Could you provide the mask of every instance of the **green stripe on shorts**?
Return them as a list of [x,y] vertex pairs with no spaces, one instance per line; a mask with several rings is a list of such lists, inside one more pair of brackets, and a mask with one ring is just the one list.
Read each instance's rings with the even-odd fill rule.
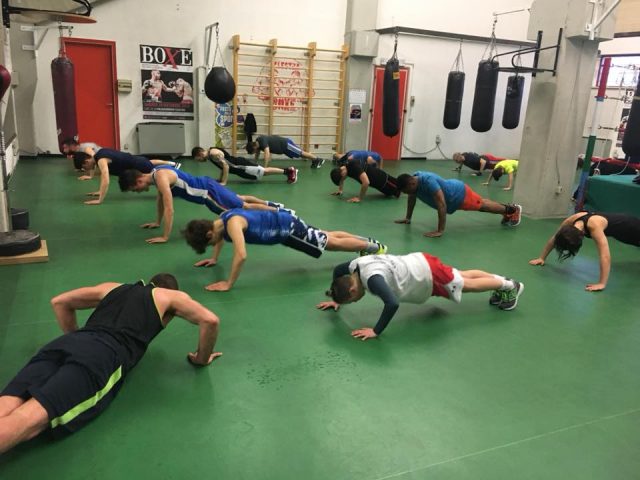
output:
[[62,415],[53,419],[50,424],[52,429],[70,422],[79,415],[93,407],[106,395],[108,394],[113,387],[122,377],[122,366],[120,366],[110,377],[104,387],[94,395],[74,407]]

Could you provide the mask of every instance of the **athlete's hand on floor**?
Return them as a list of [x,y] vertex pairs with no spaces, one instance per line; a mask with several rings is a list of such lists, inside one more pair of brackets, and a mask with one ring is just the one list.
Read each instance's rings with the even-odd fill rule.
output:
[[78,180],[90,180],[92,177],[88,175],[83,175],[79,177],[78,176]]
[[598,283],[596,284],[587,284],[585,288],[585,290],[595,292],[604,290],[606,286],[607,285],[602,283]]
[[84,204],[89,205],[97,205],[101,204],[101,201],[99,200],[87,200],[89,201],[85,201]]
[[406,218],[404,219],[395,220],[394,223],[399,224],[411,224],[411,220]]
[[146,229],[150,229],[159,228],[160,226],[160,224],[156,222],[150,222],[152,223],[147,223],[140,225],[140,227]]
[[344,193],[340,191],[334,191],[336,192],[332,192],[331,195],[336,196],[340,196]]
[[503,190],[506,191],[510,191],[511,189],[511,187],[504,187]]
[[194,264],[195,267],[209,267],[213,266],[217,264],[217,261],[210,258],[208,259],[204,259],[199,261]]
[[219,281],[206,286],[205,289],[209,291],[229,291],[232,287],[232,285],[227,281]]
[[361,339],[365,341],[370,338],[375,338],[378,336],[377,335],[372,328],[360,328],[362,329],[357,329],[352,331],[351,334],[352,337]]
[[359,197],[353,197],[349,199],[346,201],[349,203],[359,203],[361,201]]
[[529,261],[530,266],[531,265],[538,266],[543,266],[545,263],[545,261],[541,258],[536,258]]
[[90,192],[86,193],[86,196],[98,196],[99,198],[100,192],[98,191],[96,192]]
[[322,310],[326,310],[332,308],[336,311],[340,309],[340,304],[337,303],[333,301],[324,301],[326,302],[321,302],[315,306],[317,308]]
[[163,243],[164,243],[168,242],[168,238],[162,237],[154,237],[152,238],[146,239],[146,242],[150,244]]
[[197,361],[197,352],[191,352],[187,354],[187,359],[192,365],[197,366],[205,366],[210,364],[217,358],[221,356],[222,356],[222,352],[213,352],[209,357],[207,362],[205,363],[201,363]]
[[480,185],[488,186],[489,184],[489,182],[484,182]]
[[438,231],[434,231],[430,232],[427,232],[423,234],[423,236],[431,238],[435,238],[440,237],[442,236],[444,232]]

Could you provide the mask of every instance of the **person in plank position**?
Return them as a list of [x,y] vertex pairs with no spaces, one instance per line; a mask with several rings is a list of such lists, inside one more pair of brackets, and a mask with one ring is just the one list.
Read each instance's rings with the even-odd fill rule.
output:
[[[181,317],[199,327],[197,350],[187,354],[188,361],[195,366],[207,366],[222,353],[214,352],[220,322],[216,315],[181,291],[174,276],[166,273],[153,276],[148,286],[141,281],[135,284],[103,283],[66,292],[54,297],[51,302],[58,323],[64,334],[41,348],[0,393],[0,454],[48,430],[56,439],[75,432],[102,413],[118,394],[126,377],[143,357],[151,341],[167,326],[174,316]],[[77,328],[76,310],[95,308],[83,328]]]
[[582,245],[584,237],[590,238],[594,240],[599,255],[600,273],[598,282],[587,284],[585,288],[588,291],[600,291],[605,289],[609,279],[611,264],[611,256],[607,237],[612,237],[623,243],[640,247],[640,218],[620,213],[590,212],[582,211],[570,216],[563,221],[559,229],[546,243],[539,257],[528,261],[532,265],[543,266],[547,257],[552,249],[556,250],[561,261],[575,256],[579,251]]
[[216,264],[225,240],[233,244],[233,256],[230,274],[228,280],[216,282],[205,287],[209,291],[229,291],[238,279],[241,269],[247,257],[246,244],[272,245],[281,244],[317,258],[321,256],[324,250],[337,251],[358,252],[362,255],[386,253],[387,247],[374,239],[361,237],[342,231],[325,231],[306,224],[303,220],[286,211],[250,211],[239,209],[233,209],[222,213],[216,221],[204,220],[191,220],[182,233],[187,243],[198,253],[204,253],[208,245],[214,246],[212,258],[197,262],[194,266],[211,266]]
[[305,151],[300,147],[294,143],[291,139],[275,135],[262,135],[257,137],[255,141],[249,141],[246,146],[247,153],[255,155],[256,162],[259,158],[260,152],[264,152],[264,166],[268,167],[271,160],[271,154],[282,154],[291,159],[303,158],[306,160],[311,160],[311,168],[318,169],[324,164],[325,160],[318,157],[311,153]]
[[374,328],[362,328],[351,331],[351,336],[365,340],[380,336],[396,313],[400,303],[423,303],[433,296],[446,298],[460,304],[462,292],[482,292],[493,291],[489,300],[490,304],[504,310],[513,310],[516,306],[519,298],[525,286],[520,282],[478,270],[461,271],[444,264],[437,257],[424,253],[412,253],[407,255],[379,255],[359,258],[339,265],[334,269],[332,285],[326,294],[333,300],[319,303],[316,307],[323,310],[332,308],[336,312],[342,305],[359,301],[367,290],[379,297],[384,303],[384,308]]
[[514,176],[518,169],[518,160],[505,159],[501,161],[496,164],[490,176],[487,181],[482,184],[485,185],[489,185],[492,179],[498,182],[502,176],[506,173],[508,176],[508,182],[507,186],[502,189],[506,191],[511,190],[513,186]]
[[148,159],[147,157],[132,155],[126,152],[104,148],[99,150],[93,155],[79,151],[73,154],[74,165],[88,174],[78,178],[82,180],[92,179],[96,170],[100,172],[100,186],[99,191],[86,194],[99,198],[83,202],[88,205],[97,205],[103,203],[108,191],[110,180],[110,175],[118,176],[126,170],[131,169],[137,170],[144,173],[150,173],[156,166],[163,165],[169,165],[179,169],[180,163],[156,159]]
[[288,183],[292,184],[297,182],[298,169],[291,166],[285,169],[273,167],[263,167],[243,157],[235,157],[229,154],[225,149],[212,147],[207,151],[200,147],[194,147],[191,153],[193,158],[199,162],[209,161],[222,171],[218,180],[221,185],[226,185],[229,173],[233,174],[246,179],[257,181],[261,180],[263,176],[274,175],[284,175]]
[[410,224],[417,198],[438,211],[438,230],[424,233],[424,237],[439,237],[443,235],[446,224],[446,216],[460,210],[478,211],[502,215],[501,225],[518,226],[521,220],[521,206],[513,204],[501,204],[491,200],[483,198],[475,192],[467,185],[459,180],[451,179],[446,180],[431,172],[419,171],[412,175],[404,174],[400,175],[397,180],[399,190],[408,195],[407,211],[404,219],[396,220],[395,223],[404,224]]
[[163,236],[146,239],[147,243],[164,243],[168,241],[172,230],[174,213],[173,206],[173,197],[182,198],[190,202],[204,205],[212,212],[218,215],[231,208],[266,210],[276,211],[285,207],[281,204],[267,201],[251,196],[241,196],[208,177],[204,176],[199,177],[193,176],[169,166],[161,166],[148,173],[142,173],[136,170],[127,170],[120,175],[119,182],[121,191],[125,192],[130,191],[141,192],[148,191],[153,184],[158,190],[157,203],[157,221],[143,224],[141,228],[151,229],[159,228],[164,220]]
[[401,193],[397,186],[397,179],[390,175],[375,164],[367,163],[363,165],[360,161],[354,159],[331,170],[330,175],[332,181],[339,189],[331,194],[340,197],[343,193],[343,189],[344,181],[347,176],[357,181],[361,184],[359,195],[346,200],[350,203],[358,203],[365,198],[369,185],[389,197],[399,197]]

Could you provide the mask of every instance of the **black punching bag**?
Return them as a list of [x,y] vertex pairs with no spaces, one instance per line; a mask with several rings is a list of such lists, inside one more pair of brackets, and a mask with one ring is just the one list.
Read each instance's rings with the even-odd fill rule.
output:
[[525,80],[523,76],[513,75],[508,78],[502,124],[505,129],[516,129],[519,123],[524,86]]
[[636,156],[640,155],[640,77],[638,83],[633,99],[625,130],[622,144],[622,148],[625,154],[629,156]]
[[444,114],[443,121],[445,128],[450,129],[456,129],[460,123],[462,102],[464,90],[465,73],[458,71],[451,71],[448,76]]
[[382,110],[383,118],[383,134],[389,137],[392,137],[398,134],[400,125],[399,86],[400,75],[399,70],[399,62],[395,55],[391,59],[387,61],[385,68],[383,82],[383,106]]
[[60,152],[63,153],[63,148],[62,143],[67,139],[77,139],[78,133],[76,110],[76,101],[74,77],[74,66],[63,50],[61,50],[58,57],[53,60],[51,64],[51,68],[54,97],[57,131],[57,136]]
[[219,66],[212,68],[205,80],[205,84],[204,88],[206,96],[212,101],[220,104],[229,102],[234,98],[236,90],[235,82],[233,78],[226,68]]
[[491,129],[493,120],[496,92],[497,88],[499,63],[497,61],[483,60],[479,62],[476,81],[474,98],[472,111],[471,124],[472,129],[477,132],[485,132]]

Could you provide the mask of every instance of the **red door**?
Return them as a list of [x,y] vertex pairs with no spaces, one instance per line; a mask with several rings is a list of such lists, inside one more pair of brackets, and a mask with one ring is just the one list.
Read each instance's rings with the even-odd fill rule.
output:
[[119,122],[117,96],[117,82],[115,54],[115,42],[107,41],[72,38],[63,38],[64,45],[68,56],[74,65],[77,121],[79,138],[79,142],[94,142],[103,147],[120,149]]
[[373,91],[372,95],[373,101],[371,115],[369,142],[369,150],[377,152],[381,155],[384,160],[400,160],[403,134],[406,92],[408,79],[408,68],[400,67],[399,102],[400,128],[398,135],[391,137],[384,136],[382,122],[382,95],[383,89],[384,67],[378,66],[374,66],[374,72]]

